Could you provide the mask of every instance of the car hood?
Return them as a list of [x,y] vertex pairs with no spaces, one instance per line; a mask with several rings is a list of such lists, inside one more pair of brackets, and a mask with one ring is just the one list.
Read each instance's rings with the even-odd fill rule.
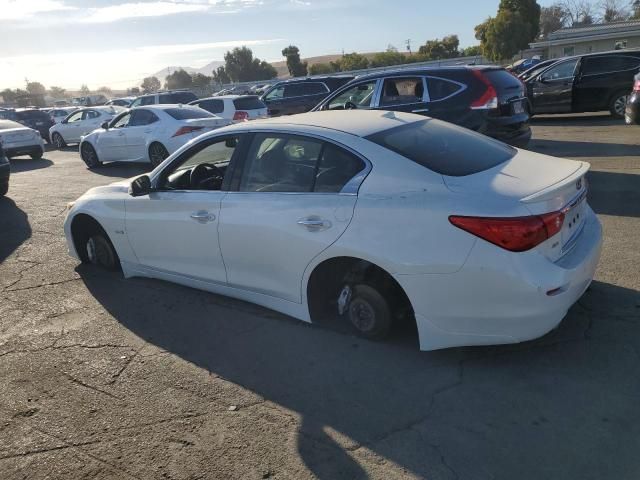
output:
[[84,197],[107,196],[120,196],[124,194],[128,195],[129,187],[131,183],[135,177],[131,177],[133,178],[123,180],[107,185],[103,186],[95,187],[89,190],[83,195]]

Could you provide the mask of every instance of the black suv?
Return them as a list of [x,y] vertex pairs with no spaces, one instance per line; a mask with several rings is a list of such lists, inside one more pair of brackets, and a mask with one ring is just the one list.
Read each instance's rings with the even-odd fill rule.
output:
[[276,84],[271,87],[262,95],[261,100],[267,105],[268,113],[271,117],[284,115],[288,115],[308,112],[328,95],[353,79],[353,76],[341,76],[315,77],[283,81]]
[[620,118],[624,117],[626,101],[636,74],[640,72],[640,50],[617,50],[613,51],[569,57],[555,63],[534,77],[529,78],[526,82],[532,114],[575,113],[609,110],[614,117]]
[[410,112],[444,120],[479,132],[519,147],[527,145],[531,136],[524,84],[503,68],[486,66],[478,67],[427,67],[378,72],[358,77],[326,98],[313,110],[373,109]]
[[50,143],[49,129],[55,124],[48,113],[42,110],[34,109],[27,109],[23,110],[18,110],[15,112],[16,116],[16,121],[28,127],[38,131],[43,139]]
[[163,104],[188,104],[198,98],[195,94],[189,91],[170,91],[166,92],[161,92],[140,96],[133,100],[129,106],[131,108],[148,105]]

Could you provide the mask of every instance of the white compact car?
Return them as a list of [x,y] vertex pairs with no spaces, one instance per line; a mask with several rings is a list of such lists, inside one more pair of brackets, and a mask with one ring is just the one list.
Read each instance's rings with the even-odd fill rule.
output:
[[97,167],[106,161],[149,162],[155,167],[187,142],[204,133],[231,124],[229,120],[223,119],[196,107],[179,105],[156,105],[134,108],[114,118],[110,123],[84,137],[80,145],[81,157],[90,169]]
[[247,95],[243,96],[237,95],[225,95],[195,100],[190,103],[218,116],[237,122],[267,118],[268,116],[268,110],[266,105],[258,96],[254,96]]
[[99,106],[101,107],[84,108],[76,110],[59,123],[55,124],[49,129],[49,133],[52,143],[58,148],[64,148],[66,145],[80,143],[82,136],[87,134],[100,127],[104,122],[108,122],[124,110],[122,107],[114,106]]
[[27,127],[19,123],[9,120],[0,120],[0,144],[7,158],[11,158],[24,155],[28,155],[35,159],[41,158],[44,154],[45,148],[43,139],[38,131]]
[[328,311],[343,316],[366,338],[382,338],[401,315],[416,321],[421,349],[430,350],[455,346],[510,343],[536,338],[555,328],[593,280],[602,245],[602,227],[586,201],[588,164],[519,150],[471,131],[436,120],[399,112],[354,110],[316,113],[238,124],[203,135],[174,153],[148,175],[90,190],[72,205],[64,225],[70,254],[84,262],[115,269],[121,267],[125,277],[154,277],[254,302],[308,322],[325,317]]

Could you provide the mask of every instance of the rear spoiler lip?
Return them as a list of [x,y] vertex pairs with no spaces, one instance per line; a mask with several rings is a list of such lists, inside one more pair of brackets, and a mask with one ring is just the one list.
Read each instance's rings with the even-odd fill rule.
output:
[[519,201],[522,203],[532,203],[550,199],[555,197],[558,189],[562,188],[586,174],[591,166],[588,162],[578,162],[580,165],[575,171],[565,178],[547,187],[540,191],[523,198]]

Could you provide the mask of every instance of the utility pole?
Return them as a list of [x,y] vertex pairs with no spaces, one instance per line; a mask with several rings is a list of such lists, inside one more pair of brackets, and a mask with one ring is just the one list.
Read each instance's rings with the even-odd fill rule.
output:
[[409,53],[409,55],[412,55],[411,44],[411,39],[407,39],[406,41],[405,39],[406,48]]

